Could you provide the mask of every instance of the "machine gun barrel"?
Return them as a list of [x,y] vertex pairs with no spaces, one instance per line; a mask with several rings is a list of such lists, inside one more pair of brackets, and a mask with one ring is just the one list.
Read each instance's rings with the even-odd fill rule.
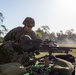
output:
[[49,47],[49,45],[42,45],[39,49],[40,52],[49,52],[47,51],[52,52],[54,52],[58,53],[56,52],[60,53],[58,52],[62,53],[66,53],[70,51],[72,51],[72,49],[76,49],[76,47],[53,47],[55,46]]

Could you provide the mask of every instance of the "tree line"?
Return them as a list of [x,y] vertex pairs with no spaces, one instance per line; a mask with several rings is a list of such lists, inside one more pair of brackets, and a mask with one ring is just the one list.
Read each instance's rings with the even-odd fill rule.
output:
[[40,39],[45,40],[46,39],[55,41],[59,43],[68,43],[72,44],[76,43],[76,33],[74,33],[74,29],[66,30],[64,34],[62,30],[60,30],[60,31],[56,33],[54,32],[50,32],[50,30],[49,26],[45,25],[46,26],[42,26],[35,31],[39,38],[42,38]]

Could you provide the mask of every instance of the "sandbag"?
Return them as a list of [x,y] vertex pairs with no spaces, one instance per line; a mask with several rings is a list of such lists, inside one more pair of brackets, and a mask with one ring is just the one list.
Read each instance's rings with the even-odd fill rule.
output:
[[22,75],[26,73],[26,67],[25,67],[18,63],[8,63],[6,64],[0,65],[0,71],[2,75]]
[[73,64],[65,60],[58,58],[57,59],[57,60],[53,66],[52,70],[53,69],[55,71],[59,72],[61,74],[72,74],[72,73],[74,70],[74,66],[72,65]]

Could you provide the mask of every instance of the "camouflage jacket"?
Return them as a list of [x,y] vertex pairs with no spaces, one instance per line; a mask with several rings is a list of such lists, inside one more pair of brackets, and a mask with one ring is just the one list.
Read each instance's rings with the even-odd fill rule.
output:
[[1,60],[0,64],[8,63],[12,61],[11,60],[13,57],[14,51],[12,46],[12,42],[10,41],[8,41],[6,42],[1,45],[0,46],[0,62]]
[[6,36],[5,36],[3,41],[5,42],[9,40],[12,40],[16,42],[19,42],[20,36],[23,35],[28,35],[33,39],[37,39],[37,36],[34,31],[32,31],[29,33],[23,31],[23,27],[19,27],[15,28],[8,32]]
[[25,55],[22,53],[19,54],[19,51],[15,50],[13,46],[14,46],[15,42],[9,40],[9,41],[6,42],[1,45],[0,46],[0,64],[3,64],[12,62],[16,62],[21,63],[26,59],[26,63],[29,59],[29,57],[27,53]]
[[7,63],[13,61],[15,61],[17,59],[18,61],[17,57],[18,59],[18,55],[15,53],[17,53],[14,49],[12,45],[13,43],[12,42],[16,43],[14,42],[19,42],[21,36],[24,35],[28,35],[33,39],[37,39],[37,37],[34,31],[32,31],[29,33],[27,33],[23,31],[23,27],[18,27],[16,28],[15,28],[8,32],[6,36],[4,37],[4,41],[3,45],[0,49],[0,60],[3,62],[0,62],[2,64],[3,63]]

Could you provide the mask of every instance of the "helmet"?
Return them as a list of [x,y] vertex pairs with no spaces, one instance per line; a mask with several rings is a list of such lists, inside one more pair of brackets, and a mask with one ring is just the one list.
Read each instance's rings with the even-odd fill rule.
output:
[[33,18],[29,17],[26,17],[23,22],[23,26],[24,25],[30,24],[33,28],[35,26],[35,22]]

